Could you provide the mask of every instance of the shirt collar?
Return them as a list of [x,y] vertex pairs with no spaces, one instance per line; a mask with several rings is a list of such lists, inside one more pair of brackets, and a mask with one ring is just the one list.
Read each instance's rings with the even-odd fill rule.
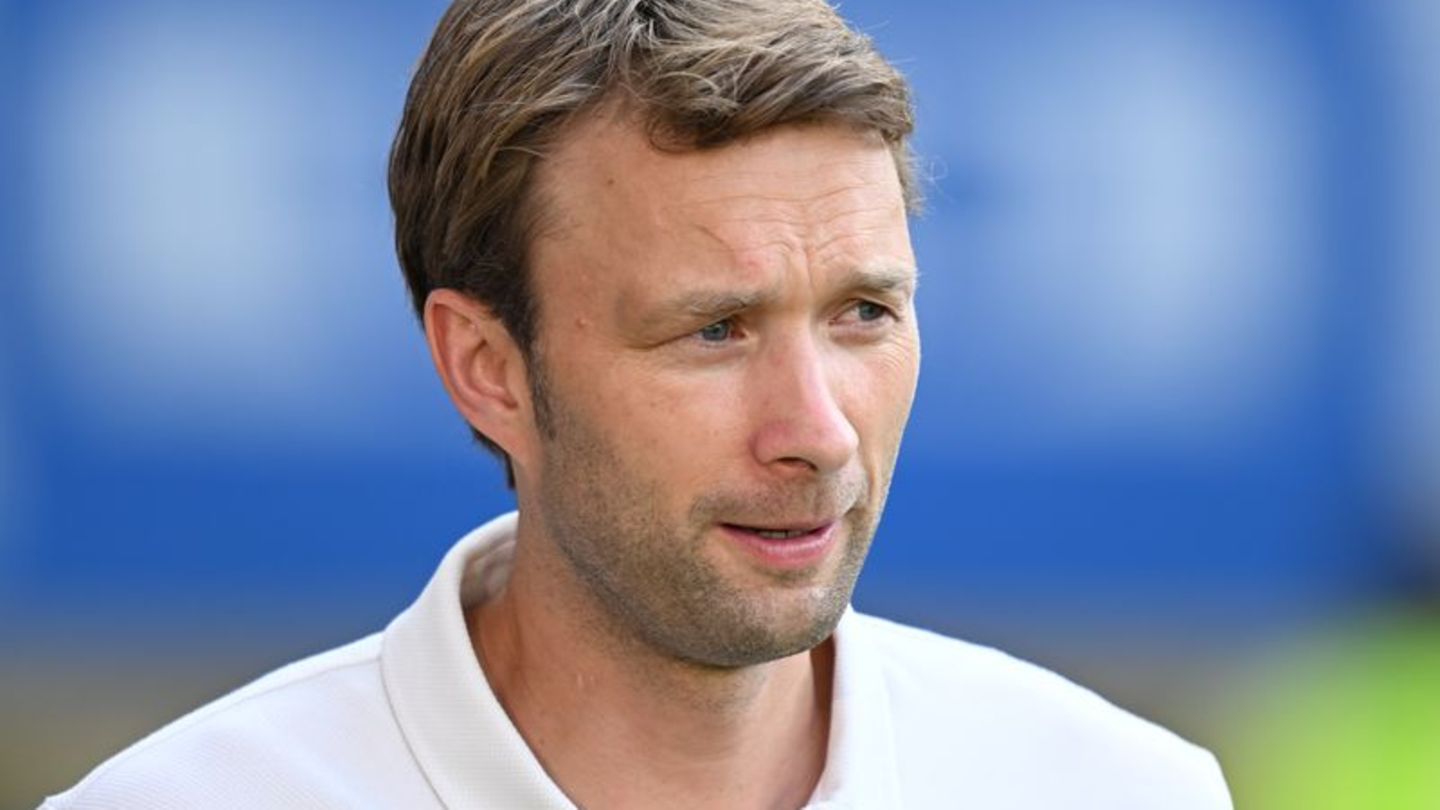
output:
[[398,724],[417,762],[442,803],[452,810],[476,807],[574,808],[549,777],[509,719],[489,685],[471,648],[463,607],[466,602],[480,599],[508,574],[513,553],[516,516],[510,512],[469,533],[449,551],[417,601],[394,620],[386,630],[380,659],[384,681]]
[[[493,594],[508,577],[513,558],[516,515],[512,511],[467,534],[446,555],[419,598],[386,628],[381,655],[382,677],[399,726],[417,762],[442,803],[452,810],[474,807],[574,808],[573,804],[550,778],[512,723],[489,686],[471,647],[463,609]],[[865,625],[848,607],[835,633],[836,658],[827,764],[810,802],[810,807],[899,807],[888,691],[879,664],[866,650]]]
[[871,808],[903,806],[899,785],[889,691],[880,662],[866,636],[870,629],[852,608],[847,608],[834,633],[835,661],[829,736],[826,765],[809,804],[810,808]]

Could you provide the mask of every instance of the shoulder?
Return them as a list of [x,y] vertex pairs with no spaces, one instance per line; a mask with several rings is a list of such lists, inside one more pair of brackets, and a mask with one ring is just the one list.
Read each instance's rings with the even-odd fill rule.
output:
[[1032,799],[1066,797],[1070,807],[1107,807],[1230,808],[1228,792],[1215,757],[1170,731],[1120,708],[1058,674],[995,649],[857,613],[855,631],[882,674],[900,756],[900,768],[932,783],[934,773],[965,772],[967,781],[991,798],[989,806],[1011,806],[1004,798],[1034,792]]
[[380,636],[372,637],[287,665],[172,722],[102,763],[70,790],[47,801],[45,810],[185,806],[224,808],[244,806],[296,807],[323,804],[338,798],[326,792],[345,785],[325,787],[338,768],[351,775],[372,760],[378,774],[395,767],[389,762],[408,761],[408,753],[389,713],[378,664]]

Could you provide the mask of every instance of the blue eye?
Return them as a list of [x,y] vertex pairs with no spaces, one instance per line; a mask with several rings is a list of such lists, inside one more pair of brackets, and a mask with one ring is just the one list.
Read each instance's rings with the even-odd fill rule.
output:
[[718,321],[702,328],[696,333],[703,342],[723,342],[732,338],[733,327],[730,321],[727,320],[723,321]]
[[878,304],[866,301],[861,301],[856,306],[856,314],[860,321],[873,321],[878,320],[884,317],[888,314],[888,310],[884,307]]

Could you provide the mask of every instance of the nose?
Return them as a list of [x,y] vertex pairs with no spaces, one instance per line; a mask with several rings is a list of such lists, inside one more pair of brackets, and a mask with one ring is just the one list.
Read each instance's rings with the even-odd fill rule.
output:
[[757,425],[752,441],[755,458],[764,466],[781,471],[826,474],[843,469],[857,453],[859,437],[842,405],[839,373],[813,341],[797,341],[788,347],[777,347],[760,358],[757,384],[753,386]]

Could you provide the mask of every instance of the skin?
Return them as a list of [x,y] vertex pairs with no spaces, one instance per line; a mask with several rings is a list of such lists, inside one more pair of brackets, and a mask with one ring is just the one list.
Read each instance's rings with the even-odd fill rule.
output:
[[[915,272],[901,190],[890,153],[879,140],[835,125],[786,126],[713,151],[659,152],[623,114],[598,114],[574,126],[538,170],[537,188],[544,215],[531,251],[533,290],[541,303],[538,345],[531,365],[487,309],[453,290],[436,291],[426,304],[426,328],[436,366],[462,415],[512,456],[520,515],[514,571],[502,593],[469,611],[472,641],[493,689],[538,758],[566,794],[583,807],[800,807],[824,769],[833,660],[831,633],[848,601],[881,511],[919,372],[919,342],[913,306]],[[743,528],[821,528],[834,538],[822,558],[780,567],[736,539]]]

